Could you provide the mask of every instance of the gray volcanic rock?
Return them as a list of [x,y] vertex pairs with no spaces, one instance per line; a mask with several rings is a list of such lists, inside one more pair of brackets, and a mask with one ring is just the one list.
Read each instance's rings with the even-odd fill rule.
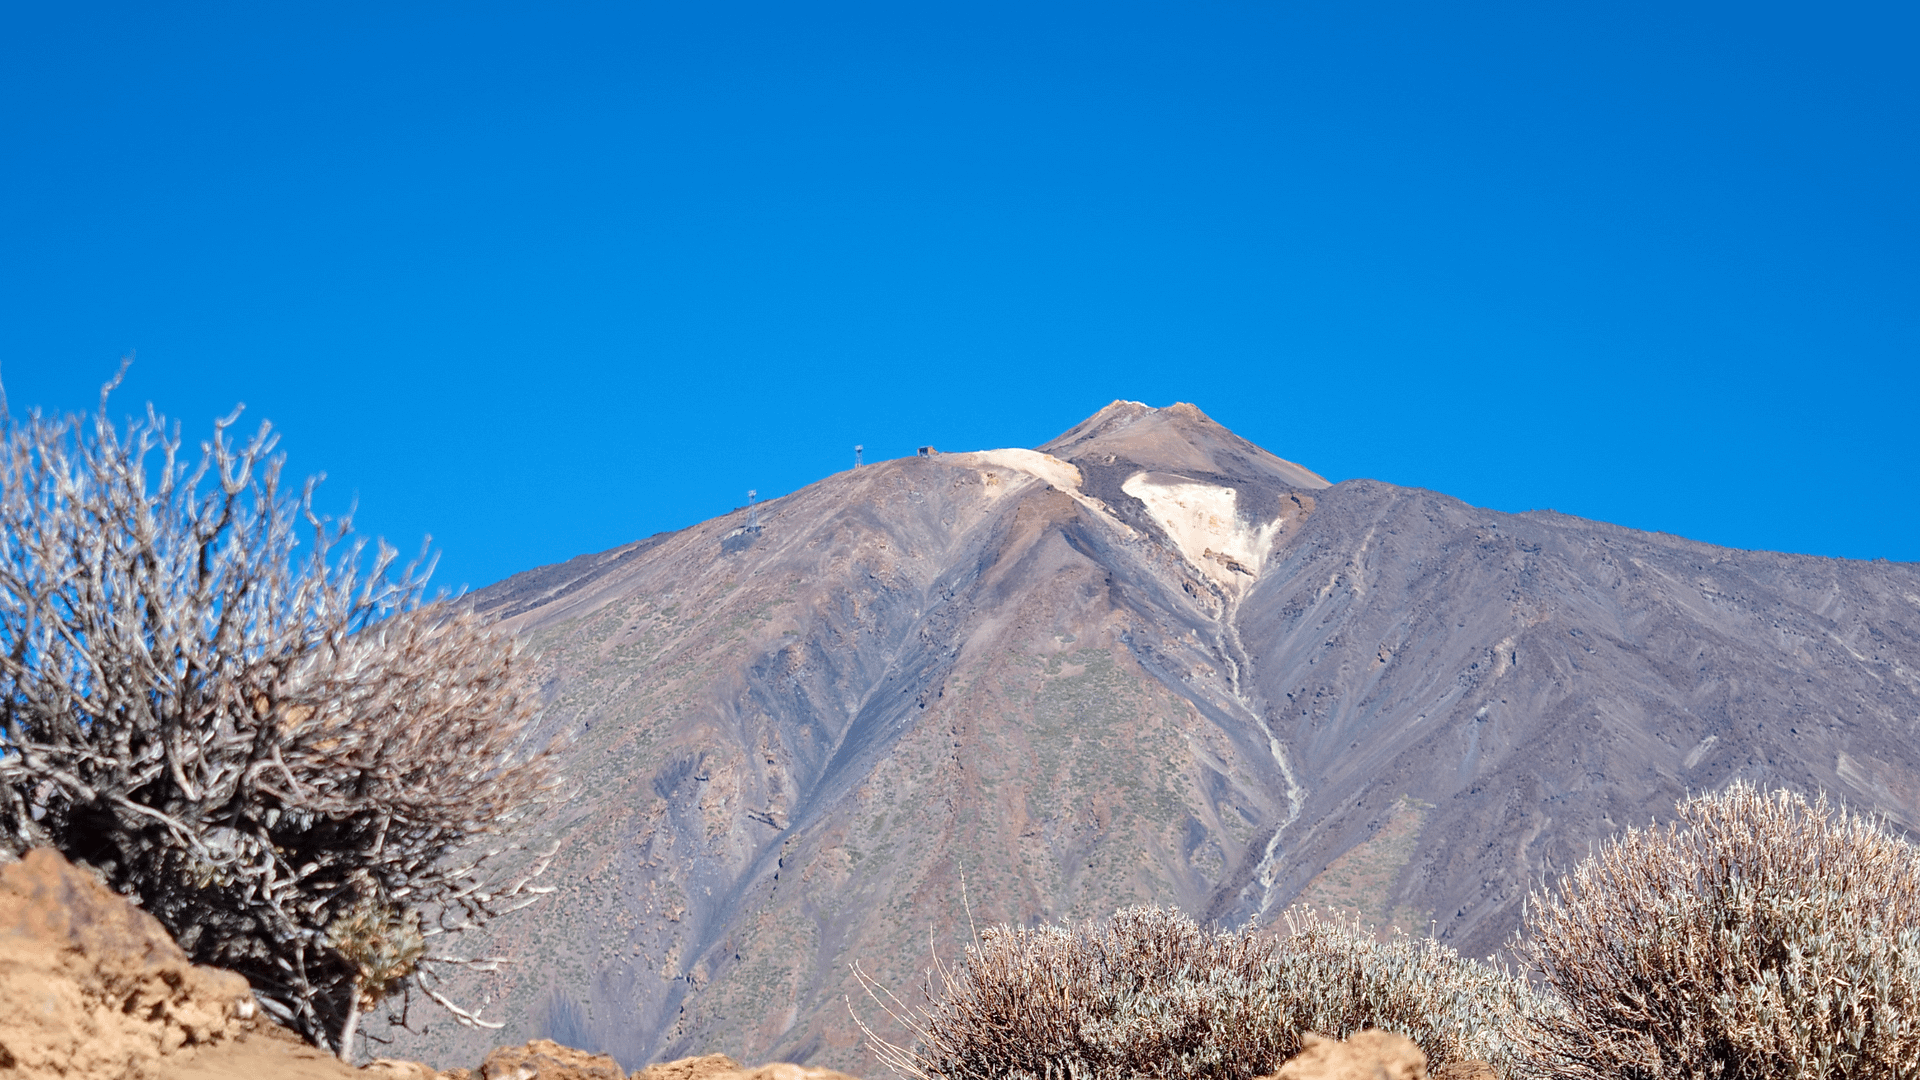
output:
[[1738,778],[1832,792],[1909,827],[1920,815],[1920,575],[1913,566],[1742,552],[1545,513],[1509,515],[1374,481],[1327,482],[1232,435],[1192,407],[1115,403],[1044,447],[902,459],[839,474],[761,507],[761,530],[747,530],[743,512],[508,580],[473,597],[528,638],[551,693],[547,729],[567,733],[575,796],[545,828],[563,841],[550,901],[499,925],[494,947],[519,963],[459,989],[506,1030],[469,1034],[438,1019],[388,1052],[457,1064],[491,1044],[543,1037],[612,1055],[628,1068],[702,1052],[877,1072],[848,1014],[848,998],[889,1039],[908,1040],[859,989],[852,962],[911,1002],[933,949],[950,962],[975,923],[1105,915],[1124,903],[1170,903],[1224,924],[1267,923],[1298,901],[1435,932],[1473,956],[1496,950],[1517,927],[1524,896],[1617,828],[1669,816],[1676,796]]
[[1243,607],[1240,631],[1252,650],[1255,691],[1311,787],[1299,827],[1289,832],[1281,891],[1312,892],[1311,878],[1398,814],[1422,821],[1419,844],[1376,912],[1406,911],[1470,955],[1486,955],[1509,937],[1525,892],[1585,856],[1594,841],[1650,818],[1668,818],[1678,797],[1741,777],[1804,791],[1822,789],[1885,813],[1904,830],[1920,819],[1920,577],[1915,567],[1733,550],[1541,512],[1504,516],[1429,493],[1358,480],[1331,490]]

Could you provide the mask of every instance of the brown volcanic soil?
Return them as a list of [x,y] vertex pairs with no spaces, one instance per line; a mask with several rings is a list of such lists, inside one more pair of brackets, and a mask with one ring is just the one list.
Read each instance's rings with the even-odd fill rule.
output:
[[745,1060],[801,1061],[875,1075],[846,1011],[848,996],[874,1019],[847,966],[853,961],[909,998],[934,945],[950,960],[967,934],[962,870],[976,923],[1101,915],[1127,902],[1166,902],[1226,923],[1269,922],[1297,898],[1425,927],[1474,956],[1494,951],[1516,928],[1524,895],[1620,826],[1669,815],[1676,796],[1738,778],[1833,792],[1909,826],[1920,819],[1920,575],[1913,566],[1742,552],[1545,513],[1508,515],[1369,480],[1333,485],[1230,434],[1192,407],[1115,403],[1044,448],[897,460],[834,476],[762,507],[763,530],[745,532],[743,512],[508,580],[474,597],[527,635],[548,680],[550,730],[570,732],[575,796],[546,828],[565,839],[550,901],[502,925],[495,946],[520,963],[463,990],[506,1030],[481,1037],[440,1022],[389,1051],[446,1065],[475,1060],[488,1043],[544,1037],[613,1055],[627,1067],[714,1050]]
[[228,1041],[236,1034],[243,1005],[250,1013],[251,999],[245,980],[228,972],[195,967],[154,919],[135,908],[52,851],[42,849],[0,869],[0,1004],[0,1072],[89,1077],[150,1077],[163,1057],[185,1048]]
[[65,1077],[69,1080],[213,1080],[286,1076],[290,1080],[329,1080],[362,1075],[256,1015],[246,981],[232,972],[194,966],[156,920],[49,849],[39,849],[0,869],[0,1077]]

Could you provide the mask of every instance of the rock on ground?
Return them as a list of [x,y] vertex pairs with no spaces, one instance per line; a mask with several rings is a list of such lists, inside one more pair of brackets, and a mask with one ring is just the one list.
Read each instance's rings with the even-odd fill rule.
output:
[[779,1062],[750,1068],[723,1054],[714,1053],[646,1066],[627,1077],[612,1058],[563,1047],[549,1040],[537,1040],[518,1047],[500,1047],[491,1052],[477,1074],[455,1069],[443,1075],[449,1080],[857,1080],[847,1075],[830,1070]]
[[1303,1051],[1282,1065],[1274,1075],[1274,1080],[1427,1080],[1426,1055],[1410,1038],[1375,1029],[1356,1032],[1346,1042],[1313,1034],[1303,1035]]
[[857,1080],[850,1075],[829,1069],[814,1067],[806,1067],[790,1063],[773,1063],[749,1069],[744,1068],[715,1080]]
[[246,981],[234,973],[194,966],[154,917],[138,909],[51,850],[39,849],[0,869],[0,1071],[88,1080],[154,1077],[162,1060],[182,1050],[214,1045],[236,1037],[255,1006]]
[[522,1045],[497,1047],[487,1055],[477,1073],[471,1073],[466,1070],[452,1070],[447,1074],[450,1080],[583,1080],[626,1080],[626,1073],[611,1056],[585,1052],[540,1038]]
[[[399,1059],[377,1058],[361,1068],[360,1072],[364,1080],[440,1080],[448,1075],[442,1073],[423,1063]],[[471,1076],[469,1070],[458,1070],[463,1075]]]
[[651,1065],[635,1071],[631,1080],[714,1080],[740,1072],[744,1067],[725,1054],[715,1053]]

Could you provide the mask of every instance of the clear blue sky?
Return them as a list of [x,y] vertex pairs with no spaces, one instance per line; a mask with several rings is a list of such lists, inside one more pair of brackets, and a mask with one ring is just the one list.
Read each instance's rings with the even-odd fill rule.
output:
[[1193,402],[1244,436],[1335,479],[1369,476],[1512,511],[1541,507],[1743,547],[1919,561],[1920,9],[1910,3],[968,3],[378,4],[9,4],[0,10],[0,372],[15,408],[81,409],[127,350],[139,355],[117,411],[151,400],[196,434],[237,400],[281,427],[295,472],[325,471],[334,504],[358,497],[360,526],[411,548],[432,532],[446,585],[472,584],[689,523],[844,469],[857,441],[874,461],[927,442],[951,449],[1039,444],[1113,398]]

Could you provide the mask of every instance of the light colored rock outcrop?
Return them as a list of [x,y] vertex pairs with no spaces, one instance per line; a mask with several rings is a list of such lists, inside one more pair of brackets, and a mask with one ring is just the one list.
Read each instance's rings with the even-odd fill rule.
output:
[[1303,1035],[1303,1051],[1279,1067],[1272,1080],[1427,1080],[1426,1055],[1410,1038],[1369,1028],[1343,1041],[1313,1034]]
[[716,1077],[715,1080],[857,1080],[851,1075],[824,1068],[806,1067],[790,1063],[774,1063],[750,1069],[743,1069],[723,1077]]
[[488,1053],[475,1080],[626,1080],[626,1073],[612,1057],[583,1051],[559,1045],[551,1040],[540,1039],[518,1046],[501,1046]]
[[1122,483],[1122,491],[1138,499],[1190,563],[1232,595],[1239,595],[1258,578],[1274,541],[1282,526],[1282,521],[1252,521],[1241,509],[1236,488],[1158,472],[1139,472]]
[[723,1054],[714,1053],[646,1066],[633,1074],[632,1080],[717,1080],[721,1077],[729,1077],[741,1071],[744,1067],[733,1059]]

